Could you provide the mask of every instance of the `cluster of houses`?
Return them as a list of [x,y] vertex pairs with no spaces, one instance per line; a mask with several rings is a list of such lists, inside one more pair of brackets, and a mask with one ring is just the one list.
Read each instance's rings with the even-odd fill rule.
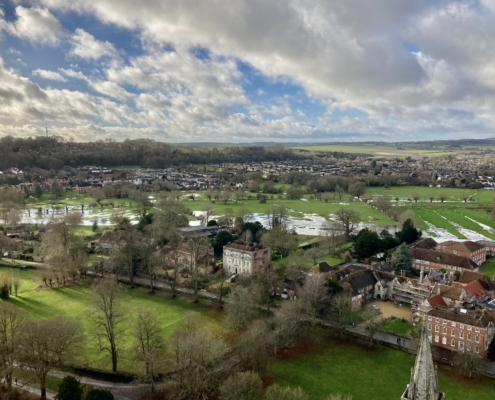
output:
[[426,316],[428,323],[428,331],[433,344],[450,350],[475,352],[481,356],[486,356],[489,346],[495,335],[495,283],[485,275],[479,273],[479,267],[486,259],[487,255],[493,255],[495,243],[487,242],[456,242],[450,241],[438,243],[433,239],[429,238],[416,243],[411,250],[414,258],[413,266],[420,277],[406,276],[405,271],[398,275],[385,263],[376,263],[371,265],[355,264],[331,267],[324,263],[318,265],[320,272],[335,280],[344,288],[351,291],[351,310],[359,310],[367,301],[380,300],[385,301],[389,300],[411,308],[413,319],[418,320]]

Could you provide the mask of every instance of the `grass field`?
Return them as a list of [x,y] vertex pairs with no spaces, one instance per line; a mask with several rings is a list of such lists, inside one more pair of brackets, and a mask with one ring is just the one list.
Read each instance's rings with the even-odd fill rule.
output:
[[[290,355],[286,355],[284,360],[276,360],[272,368],[272,378],[277,383],[294,387],[301,386],[309,396],[309,400],[326,400],[330,394],[351,394],[354,400],[395,400],[400,398],[410,379],[411,368],[414,364],[414,357],[405,353],[380,346],[376,349],[370,350],[351,344],[333,341],[325,345],[321,345],[317,348],[292,351]],[[494,398],[495,390],[495,381],[486,379],[469,381],[457,375],[453,375],[449,369],[443,366],[439,366],[439,385],[441,390],[445,392],[447,400],[490,400]]]
[[[363,222],[370,222],[378,224],[395,226],[396,222],[386,215],[375,209],[366,203],[355,200],[349,197],[340,202],[331,202],[327,203],[320,201],[308,198],[304,200],[290,200],[284,198],[280,199],[275,195],[272,200],[270,197],[265,204],[261,204],[257,199],[245,199],[238,202],[230,201],[226,204],[222,202],[217,201],[213,204],[216,213],[220,215],[228,209],[235,211],[241,208],[247,208],[251,213],[260,214],[265,214],[276,205],[285,206],[288,210],[293,212],[295,217],[298,213],[311,214],[315,214],[327,218],[342,208],[349,207],[358,212]],[[194,211],[200,211],[203,204],[211,203],[201,195],[194,200],[184,200],[188,207]]]
[[414,156],[437,156],[450,154],[461,153],[462,150],[451,151],[443,149],[422,150],[414,149],[398,149],[392,146],[362,145],[364,144],[356,145],[344,145],[335,144],[331,145],[319,145],[297,146],[293,148],[310,151],[335,152],[339,152],[357,154],[368,154],[376,156],[397,156],[401,157]]
[[392,333],[403,335],[408,335],[412,329],[413,326],[409,323],[400,319],[394,319],[388,320],[385,325],[385,330]]
[[[111,365],[109,357],[106,353],[100,351],[97,342],[92,334],[92,325],[89,317],[92,310],[92,302],[93,296],[91,288],[86,285],[78,285],[47,290],[32,291],[37,287],[43,284],[36,272],[23,272],[4,268],[0,268],[0,274],[4,271],[12,272],[23,278],[20,297],[11,297],[11,303],[28,312],[30,316],[36,319],[46,319],[58,316],[66,316],[76,318],[82,322],[87,336],[87,347],[82,362],[90,367],[109,370]],[[186,299],[171,299],[169,293],[148,294],[145,289],[128,289],[123,289],[122,305],[127,316],[124,326],[125,331],[123,336],[120,354],[119,370],[127,372],[136,372],[136,364],[132,353],[133,339],[132,333],[136,320],[136,315],[139,309],[155,310],[160,319],[160,322],[166,336],[172,334],[176,327],[178,322],[188,315],[195,312],[200,313],[209,329],[221,330],[222,313],[217,309],[215,305],[193,304]]]

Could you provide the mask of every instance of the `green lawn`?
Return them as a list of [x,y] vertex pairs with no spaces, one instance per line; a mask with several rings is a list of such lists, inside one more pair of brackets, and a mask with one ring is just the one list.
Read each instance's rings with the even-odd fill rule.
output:
[[[477,201],[480,201],[480,198],[484,201],[486,200],[484,196],[480,197],[480,193],[488,191],[484,190],[455,188],[445,188],[418,186],[395,186],[388,189],[381,187],[371,187],[367,188],[367,192],[373,196],[382,195],[387,195],[394,199],[397,197],[402,201],[409,199],[413,200],[408,204],[414,207],[419,206],[427,206],[440,204],[447,208],[450,204],[448,203],[456,202],[464,204],[463,196],[467,194]],[[438,198],[442,194],[446,195],[445,203],[441,203]],[[413,197],[417,193],[420,197],[417,204],[414,202]],[[434,202],[430,203],[430,195],[434,195]],[[470,200],[467,204],[473,204]],[[493,203],[493,192],[491,202]]]
[[437,210],[437,213],[451,221],[463,227],[464,228],[469,229],[481,234],[490,239],[495,239],[495,234],[492,233],[486,230],[481,226],[477,223],[467,218],[464,214],[464,210],[460,209],[446,209],[444,210]]
[[[352,395],[353,400],[399,400],[409,381],[411,370],[414,364],[414,357],[405,353],[380,346],[373,350],[364,349],[355,345],[335,341],[316,349],[312,349],[305,354],[295,353],[291,356],[286,356],[284,360],[275,360],[272,369],[272,377],[275,382],[282,385],[301,386],[309,396],[309,400],[326,400],[329,395],[339,393]],[[440,389],[445,392],[447,400],[490,400],[494,398],[495,390],[495,381],[486,379],[475,381],[467,381],[463,378],[453,374],[445,367],[439,365],[439,381]]]
[[481,265],[480,269],[480,273],[484,274],[493,279],[495,278],[495,258],[488,258],[486,262]]
[[403,335],[408,335],[410,332],[413,326],[409,323],[400,319],[392,319],[388,321],[387,321],[385,325],[385,330],[392,333]]
[[[91,367],[110,370],[110,360],[107,354],[99,350],[98,345],[92,333],[92,325],[89,317],[92,311],[92,302],[93,296],[91,288],[85,285],[77,285],[49,290],[33,291],[34,288],[44,284],[35,272],[18,272],[25,278],[20,297],[13,297],[10,301],[17,306],[25,310],[35,319],[45,319],[60,316],[67,316],[75,318],[82,322],[87,336],[87,347],[81,361]],[[222,315],[215,305],[193,304],[186,299],[171,299],[169,293],[159,293],[150,296],[145,289],[133,289],[123,288],[122,305],[127,317],[124,324],[125,332],[122,341],[122,350],[120,354],[119,371],[136,372],[137,365],[132,352],[133,339],[132,334],[135,325],[137,310],[142,309],[154,310],[160,318],[160,322],[166,336],[172,334],[176,327],[178,322],[190,313],[198,312],[205,318],[205,322],[210,329],[221,330]],[[0,272],[7,269],[1,268]]]

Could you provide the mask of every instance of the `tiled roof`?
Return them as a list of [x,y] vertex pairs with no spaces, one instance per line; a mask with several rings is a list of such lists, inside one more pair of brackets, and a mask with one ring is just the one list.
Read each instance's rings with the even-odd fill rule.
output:
[[436,307],[428,312],[427,315],[435,317],[442,318],[446,320],[457,322],[470,325],[477,327],[485,328],[491,323],[495,321],[494,317],[489,313],[484,310],[476,312],[470,311],[463,312],[455,310],[453,311],[446,308]]
[[470,241],[461,242],[457,242],[447,241],[449,242],[445,242],[438,244],[441,246],[447,246],[449,250],[455,250],[465,252],[473,252],[480,249],[484,248],[486,246]]
[[441,264],[459,267],[461,268],[470,270],[478,268],[477,264],[467,257],[465,257],[453,254],[419,248],[412,249],[413,258],[420,260]]
[[447,307],[447,305],[441,295],[436,295],[428,299],[430,306],[434,308],[438,306],[445,307]]
[[472,282],[477,280],[481,280],[486,282],[489,283],[490,281],[488,277],[486,275],[468,270],[464,270],[460,279],[459,282],[464,284],[468,284]]
[[443,297],[445,297],[454,300],[462,300],[463,290],[464,289],[445,285],[438,284],[436,288],[437,288],[437,292]]

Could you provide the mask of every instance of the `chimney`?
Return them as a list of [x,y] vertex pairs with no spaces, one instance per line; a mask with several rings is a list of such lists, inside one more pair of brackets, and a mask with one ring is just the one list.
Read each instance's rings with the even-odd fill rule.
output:
[[406,275],[406,270],[401,270],[401,277],[405,277]]
[[424,272],[423,268],[420,272],[420,282],[422,283],[424,279]]

